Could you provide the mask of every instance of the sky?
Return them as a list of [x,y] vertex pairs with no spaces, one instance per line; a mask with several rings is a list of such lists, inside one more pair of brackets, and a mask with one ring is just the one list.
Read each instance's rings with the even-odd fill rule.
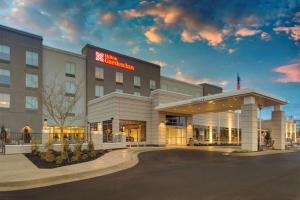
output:
[[[287,116],[293,116],[300,120],[300,0],[175,0],[130,1],[118,0],[50,0],[0,0],[0,24],[23,30],[43,36],[45,45],[51,46],[79,53],[82,47],[87,43],[149,61],[161,65],[163,75],[196,84],[206,82],[222,86],[225,91],[234,90],[236,86],[237,72],[241,76],[241,88],[256,88],[287,99],[290,103],[283,108]],[[264,118],[270,117],[270,108],[265,108],[263,114]]]

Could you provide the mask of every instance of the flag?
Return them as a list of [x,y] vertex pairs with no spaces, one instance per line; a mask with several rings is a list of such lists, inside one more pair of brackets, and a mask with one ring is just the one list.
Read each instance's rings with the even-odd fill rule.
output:
[[241,86],[241,82],[240,84],[241,80],[238,72],[237,77],[237,90],[240,90]]

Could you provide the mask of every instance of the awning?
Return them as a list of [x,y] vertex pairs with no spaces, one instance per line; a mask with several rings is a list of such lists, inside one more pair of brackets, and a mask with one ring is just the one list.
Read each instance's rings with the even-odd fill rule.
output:
[[260,91],[253,89],[242,89],[233,91],[225,92],[218,94],[195,98],[184,100],[168,103],[158,105],[155,109],[159,111],[172,113],[191,114],[198,114],[212,112],[223,112],[232,110],[236,110],[240,109],[244,102],[245,97],[253,96],[256,100],[256,104],[263,107],[267,107],[277,105],[284,105],[289,102],[285,99],[274,96],[265,92]]

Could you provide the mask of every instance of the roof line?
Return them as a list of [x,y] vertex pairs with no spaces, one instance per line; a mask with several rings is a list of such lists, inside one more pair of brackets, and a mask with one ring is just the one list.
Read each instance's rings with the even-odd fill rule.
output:
[[34,38],[38,39],[43,40],[43,37],[42,36],[31,33],[21,30],[5,26],[0,24],[0,28],[5,30],[8,31],[19,34],[33,38]]

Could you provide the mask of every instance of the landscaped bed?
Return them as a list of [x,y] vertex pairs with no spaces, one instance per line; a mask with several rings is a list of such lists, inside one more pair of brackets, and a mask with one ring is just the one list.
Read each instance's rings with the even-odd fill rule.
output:
[[94,145],[90,142],[88,145],[88,149],[84,150],[82,150],[82,143],[80,143],[76,144],[74,149],[72,151],[68,143],[64,143],[62,149],[62,151],[57,151],[53,150],[53,146],[52,144],[48,144],[47,149],[45,152],[40,152],[38,148],[38,147],[33,145],[32,149],[32,153],[25,154],[26,157],[34,164],[39,168],[55,168],[74,164],[86,162],[94,160],[102,156],[106,153],[112,151],[111,149],[107,150],[94,150]]

